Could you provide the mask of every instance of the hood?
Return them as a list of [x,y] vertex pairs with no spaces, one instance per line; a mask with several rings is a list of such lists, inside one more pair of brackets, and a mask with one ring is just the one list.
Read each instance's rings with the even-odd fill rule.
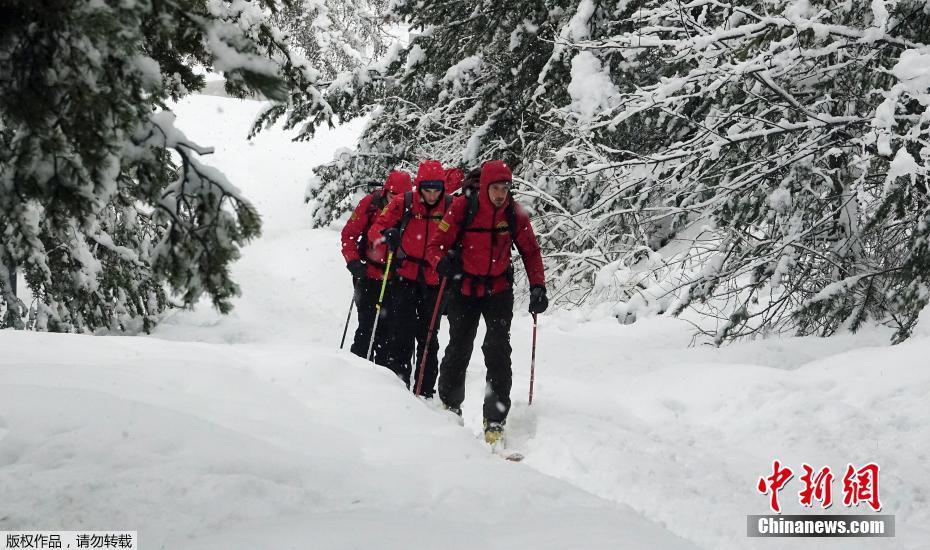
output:
[[419,184],[424,181],[440,181],[445,182],[446,178],[446,172],[440,161],[432,160],[425,160],[419,164],[417,174],[414,180],[414,186],[419,189]]
[[383,192],[389,192],[397,194],[402,194],[408,191],[412,190],[411,175],[405,171],[391,171],[386,180],[382,189]]
[[[479,183],[479,204],[483,203],[492,208],[494,207],[489,198],[488,191],[489,186],[493,183],[504,181],[512,184],[512,172],[508,165],[503,161],[499,160],[492,160],[486,162],[482,165]],[[510,200],[509,196],[502,207],[507,205]]]

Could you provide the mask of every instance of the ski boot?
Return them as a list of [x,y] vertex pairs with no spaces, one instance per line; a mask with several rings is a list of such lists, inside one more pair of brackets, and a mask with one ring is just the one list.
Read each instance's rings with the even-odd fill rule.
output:
[[490,446],[503,445],[504,427],[504,423],[489,421],[486,418],[483,422],[485,440]]

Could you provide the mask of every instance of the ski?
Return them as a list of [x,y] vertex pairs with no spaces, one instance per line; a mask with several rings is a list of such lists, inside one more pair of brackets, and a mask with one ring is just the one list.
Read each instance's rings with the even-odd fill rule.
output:
[[511,462],[520,462],[524,460],[525,456],[521,453],[516,451],[512,451],[499,446],[500,445],[492,444],[491,446],[492,454],[493,454]]
[[508,454],[500,454],[505,460],[513,462],[519,462],[523,461],[525,457],[521,453],[517,452],[513,452]]

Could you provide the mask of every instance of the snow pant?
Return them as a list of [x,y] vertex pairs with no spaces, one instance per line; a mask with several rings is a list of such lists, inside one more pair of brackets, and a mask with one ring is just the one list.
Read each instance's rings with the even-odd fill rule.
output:
[[[399,278],[393,281],[390,312],[391,320],[391,329],[387,344],[388,353],[387,366],[409,387],[415,387],[419,373],[421,360],[438,291],[438,286],[430,286],[407,279]],[[437,335],[440,319],[437,318],[429,344],[421,391],[421,395],[428,398],[433,396],[438,370],[438,345]],[[414,350],[414,340],[416,344],[416,354],[414,359],[417,369],[411,382],[411,356]]]
[[458,292],[452,295],[447,307],[450,328],[448,344],[440,368],[438,391],[443,404],[450,408],[460,409],[465,396],[465,386],[466,370],[471,357],[480,316],[485,319],[486,333],[482,346],[487,372],[483,414],[486,421],[504,423],[511,405],[510,394],[512,383],[510,332],[514,298],[512,288],[499,293],[481,297],[465,296]]
[[[358,325],[350,351],[357,356],[366,358],[376,315],[376,307],[382,284],[382,280],[365,277],[357,281],[355,287],[355,300],[358,316]],[[387,357],[387,338],[390,331],[390,321],[388,313],[389,308],[384,306],[389,303],[392,283],[389,281],[385,294],[372,352],[374,363],[381,365],[386,365]]]

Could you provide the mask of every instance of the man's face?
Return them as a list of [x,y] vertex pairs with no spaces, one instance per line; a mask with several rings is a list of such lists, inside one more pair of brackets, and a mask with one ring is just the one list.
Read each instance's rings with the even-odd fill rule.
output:
[[441,190],[429,189],[421,190],[422,195],[426,204],[432,206],[437,203],[442,192]]
[[510,187],[509,182],[497,182],[490,185],[488,189],[489,199],[496,208],[503,206],[508,196]]
[[387,202],[391,202],[395,195],[396,194],[390,191],[388,191],[387,190],[386,195]]

